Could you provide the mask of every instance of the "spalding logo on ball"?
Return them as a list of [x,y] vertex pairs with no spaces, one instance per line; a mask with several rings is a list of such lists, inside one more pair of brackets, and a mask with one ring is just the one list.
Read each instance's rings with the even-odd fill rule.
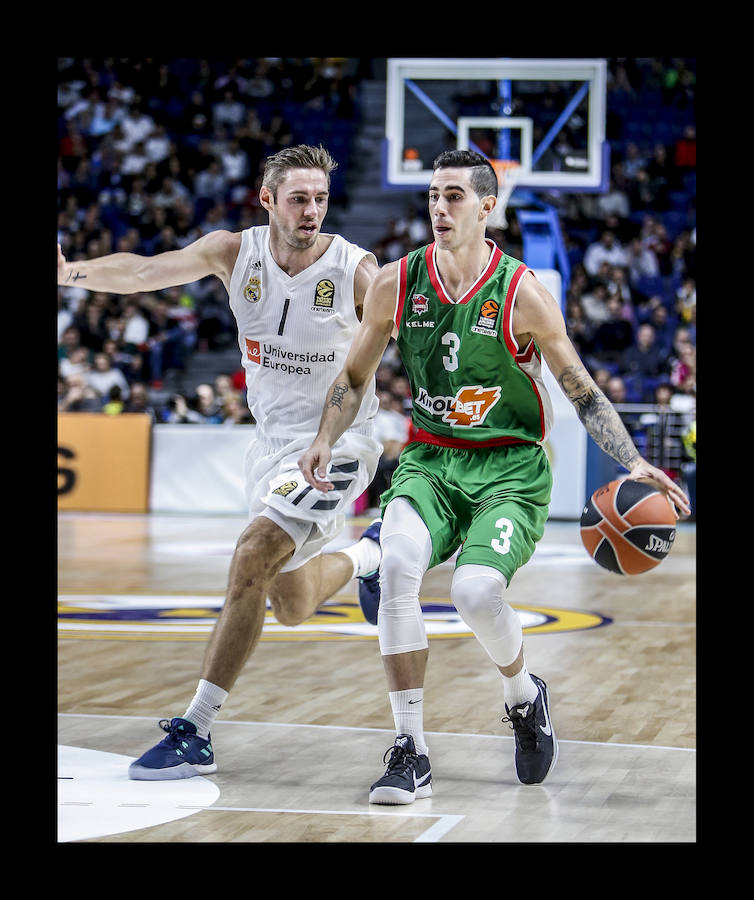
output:
[[634,480],[615,480],[595,491],[588,501],[581,515],[580,526],[581,539],[587,551],[598,564],[609,571],[623,575],[637,575],[658,566],[671,550],[676,534],[676,517],[671,503],[665,494],[649,484]]

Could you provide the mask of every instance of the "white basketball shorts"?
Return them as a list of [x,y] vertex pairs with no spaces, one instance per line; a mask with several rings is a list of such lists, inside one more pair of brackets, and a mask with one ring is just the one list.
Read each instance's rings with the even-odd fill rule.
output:
[[322,551],[343,529],[353,503],[366,489],[373,479],[383,447],[373,436],[371,421],[348,431],[334,445],[328,475],[335,488],[325,493],[312,488],[304,479],[297,461],[314,440],[311,434],[294,439],[271,438],[260,435],[251,441],[246,451],[244,462],[246,491],[250,521],[261,515],[271,519],[293,539],[296,548],[292,557],[280,571],[285,572],[299,568]]

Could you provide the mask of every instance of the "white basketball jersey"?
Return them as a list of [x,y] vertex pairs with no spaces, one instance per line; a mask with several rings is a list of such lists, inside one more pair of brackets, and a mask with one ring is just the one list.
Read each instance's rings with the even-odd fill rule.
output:
[[[280,268],[270,253],[270,226],[256,226],[242,231],[240,251],[231,276],[229,302],[237,322],[239,346],[246,377],[248,406],[259,428],[268,437],[297,437],[305,433],[317,434],[327,391],[342,368],[359,323],[354,308],[354,274],[357,266],[369,252],[336,235],[323,255],[309,267],[292,277]],[[379,404],[375,394],[373,377],[352,427],[357,426],[374,417]]]

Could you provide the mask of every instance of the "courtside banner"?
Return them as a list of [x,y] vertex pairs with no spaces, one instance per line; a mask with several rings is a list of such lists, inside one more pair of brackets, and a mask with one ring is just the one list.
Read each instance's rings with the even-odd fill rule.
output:
[[101,413],[59,413],[57,443],[58,465],[58,509],[65,510],[123,512],[147,512],[149,507],[150,433],[151,424],[149,415],[134,413],[112,415]]

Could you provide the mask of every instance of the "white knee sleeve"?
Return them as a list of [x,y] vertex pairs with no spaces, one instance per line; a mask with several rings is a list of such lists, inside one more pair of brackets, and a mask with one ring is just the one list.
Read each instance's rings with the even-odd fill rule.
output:
[[380,585],[381,595],[378,619],[378,633],[381,655],[389,655],[426,649],[428,644],[419,597],[420,586],[430,560],[432,549],[431,537],[424,522],[406,498],[399,497],[390,502],[385,510],[380,537],[382,556],[380,567]]
[[462,565],[457,568],[454,574],[451,587],[451,601],[465,622],[471,629],[495,664],[504,667],[514,662],[520,651],[523,639],[523,629],[518,615],[503,598],[507,583],[504,575],[491,567],[476,565]]

